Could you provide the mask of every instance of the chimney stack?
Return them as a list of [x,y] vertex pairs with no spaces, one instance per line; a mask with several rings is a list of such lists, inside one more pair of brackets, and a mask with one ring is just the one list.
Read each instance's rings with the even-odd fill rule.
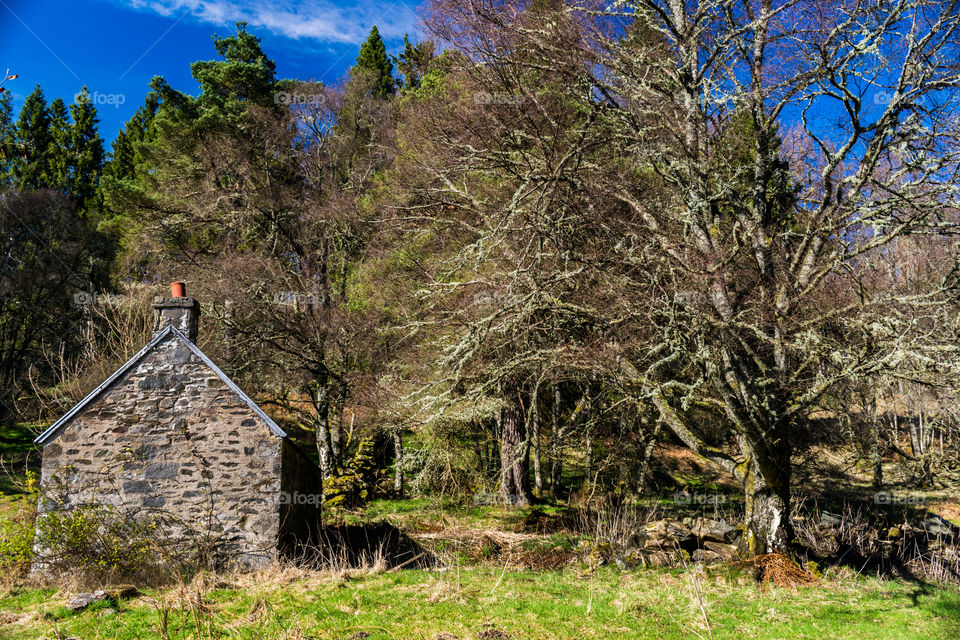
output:
[[192,342],[196,342],[197,336],[200,311],[199,304],[196,300],[186,297],[185,284],[179,281],[171,284],[171,297],[156,296],[153,303],[154,315],[154,333],[161,331],[169,325],[173,325]]

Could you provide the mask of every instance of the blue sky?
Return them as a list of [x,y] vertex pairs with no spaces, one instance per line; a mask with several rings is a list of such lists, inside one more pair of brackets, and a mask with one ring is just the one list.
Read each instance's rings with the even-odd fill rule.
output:
[[417,0],[63,0],[0,0],[0,73],[7,69],[20,77],[3,85],[13,92],[16,110],[37,84],[41,85],[48,101],[59,96],[70,102],[83,85],[88,86],[97,104],[101,135],[108,141],[141,104],[153,76],[163,75],[173,87],[193,93],[198,88],[188,72],[191,61],[216,58],[210,36],[230,34],[237,19],[248,21],[248,30],[262,38],[264,50],[277,64],[278,76],[336,82],[355,60],[360,45],[375,23],[392,53],[397,51],[404,33],[418,36]]

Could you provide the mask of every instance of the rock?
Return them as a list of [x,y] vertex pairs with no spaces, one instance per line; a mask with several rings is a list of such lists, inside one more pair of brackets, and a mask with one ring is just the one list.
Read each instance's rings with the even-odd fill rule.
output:
[[137,597],[141,594],[138,589],[131,585],[122,585],[115,587],[96,591],[89,593],[80,593],[76,594],[69,599],[66,604],[66,608],[72,611],[82,611],[94,603],[106,600],[113,600],[128,599]]
[[642,550],[645,566],[662,567],[672,566],[674,563],[673,561],[674,555],[665,551],[657,549],[647,549]]
[[954,535],[956,528],[950,522],[935,514],[933,514],[922,521],[922,527],[929,533],[935,535],[949,536]]
[[103,590],[98,590],[91,593],[80,593],[76,594],[69,599],[66,604],[66,608],[72,611],[81,611],[85,609],[95,602],[99,602],[108,599],[110,596]]
[[637,549],[628,549],[621,554],[616,560],[618,566],[622,569],[631,569],[644,566],[645,560],[642,552]]
[[626,540],[625,546],[628,548],[642,548],[646,546],[648,536],[643,532],[634,532],[629,534]]
[[726,543],[713,541],[714,540],[705,540],[703,544],[705,548],[715,553],[723,560],[729,562],[736,560],[739,556],[737,549],[734,545]]
[[691,559],[695,562],[701,564],[714,564],[722,561],[720,555],[708,549],[695,549],[691,555]]
[[826,511],[822,511],[820,517],[820,527],[829,527],[834,528],[839,527],[842,521],[842,517],[838,514],[834,514]]
[[138,597],[141,595],[138,589],[132,585],[120,585],[105,590],[108,595],[109,596],[115,599],[130,599]]
[[589,566],[596,567],[605,565],[615,560],[615,549],[613,544],[609,542],[601,542],[597,543],[589,541],[581,541],[578,546],[579,551],[585,555],[585,560]]
[[647,540],[646,546],[651,547],[658,547],[664,549],[673,549],[677,547],[684,547],[689,545],[695,541],[690,529],[677,522],[665,520],[661,520],[652,523],[646,526],[643,531]]
[[737,534],[737,528],[725,522],[698,517],[691,528],[691,534],[702,540],[709,540],[721,543],[728,543],[733,542]]

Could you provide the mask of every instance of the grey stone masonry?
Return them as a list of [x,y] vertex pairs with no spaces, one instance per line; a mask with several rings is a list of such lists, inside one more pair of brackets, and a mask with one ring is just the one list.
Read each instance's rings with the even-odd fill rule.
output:
[[[159,318],[163,325],[148,346],[37,439],[43,444],[41,514],[88,505],[108,505],[134,517],[156,516],[163,524],[163,538],[186,546],[204,544],[217,566],[256,568],[267,564],[317,530],[320,524],[320,500],[292,497],[292,493],[318,496],[322,490],[318,468],[288,440],[285,433],[205,356],[181,331],[183,316],[165,315],[170,300],[191,300],[187,298],[164,299]],[[187,304],[174,309],[192,310]]]
[[200,313],[199,303],[195,299],[184,297],[158,297],[154,299],[153,305],[154,313],[154,335],[168,326],[173,326],[186,336],[190,341],[195,343],[197,339]]

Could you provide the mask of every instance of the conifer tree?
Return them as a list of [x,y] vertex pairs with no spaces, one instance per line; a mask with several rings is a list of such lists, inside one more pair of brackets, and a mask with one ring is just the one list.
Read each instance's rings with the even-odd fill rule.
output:
[[18,119],[16,129],[16,140],[20,153],[16,156],[12,167],[14,184],[20,188],[42,188],[51,186],[49,157],[52,143],[50,114],[41,88],[38,84],[34,91],[26,98]]
[[356,62],[355,69],[375,74],[376,80],[373,84],[373,93],[381,98],[395,92],[395,79],[393,73],[393,64],[386,52],[384,43],[376,26],[373,26],[367,39],[362,45]]
[[404,50],[396,57],[397,69],[403,76],[403,90],[407,91],[419,88],[424,75],[430,62],[434,57],[434,42],[427,40],[414,45],[409,40],[408,34],[404,34]]
[[77,202],[78,209],[83,215],[88,215],[100,209],[99,181],[104,162],[104,153],[103,142],[97,130],[98,118],[86,87],[84,87],[76,104],[70,106],[73,124],[69,132],[72,165],[72,193]]
[[50,144],[48,157],[49,169],[49,186],[65,193],[69,193],[71,189],[71,179],[73,167],[71,144],[71,126],[68,109],[64,101],[58,97],[51,102],[49,107],[50,123]]
[[110,160],[104,167],[104,174],[116,180],[130,179],[135,176],[136,166],[141,162],[143,157],[140,145],[151,140],[150,134],[152,122],[160,103],[158,93],[151,92],[147,95],[144,103],[118,133],[113,143]]

